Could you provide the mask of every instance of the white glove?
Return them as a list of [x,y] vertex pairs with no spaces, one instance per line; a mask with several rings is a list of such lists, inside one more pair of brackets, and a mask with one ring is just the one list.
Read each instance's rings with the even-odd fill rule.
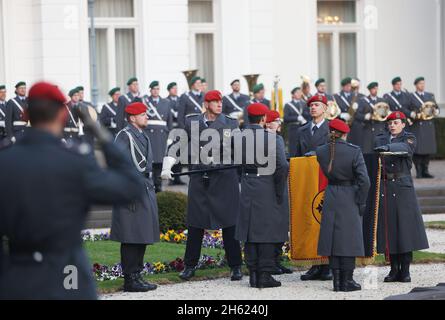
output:
[[172,169],[174,165],[175,165],[177,161],[175,158],[171,157],[165,157],[163,160],[163,166],[161,174],[161,178],[164,180],[173,180],[173,174]]
[[417,113],[413,111],[414,112],[411,112],[410,116],[412,119],[416,119],[417,117]]
[[437,116],[441,115],[440,114],[440,109],[435,109],[434,111],[434,115]]
[[346,121],[352,120],[351,119],[351,117],[349,113],[342,113],[340,116],[340,118]]
[[17,138],[13,137],[12,136],[11,141],[14,145],[16,143],[16,139]]
[[365,115],[365,120],[370,121],[372,116],[372,115],[373,114],[369,113]]
[[298,115],[298,122],[299,122],[303,125],[307,123],[307,121],[304,117],[300,115],[299,117]]

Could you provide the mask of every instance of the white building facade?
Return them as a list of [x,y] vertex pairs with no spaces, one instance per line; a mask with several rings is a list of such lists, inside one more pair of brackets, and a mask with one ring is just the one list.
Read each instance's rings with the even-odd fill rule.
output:
[[[301,84],[301,76],[306,75],[314,80],[321,76],[328,81],[330,92],[338,92],[340,79],[347,76],[358,77],[363,83],[363,93],[368,82],[377,81],[381,83],[381,95],[391,89],[391,79],[400,75],[404,80],[404,88],[413,90],[413,79],[423,75],[427,81],[427,90],[434,92],[439,102],[445,102],[445,0],[183,0],[95,0],[94,10],[100,101],[106,101],[108,89],[117,86],[125,87],[126,79],[137,75],[145,93],[151,80],[160,80],[165,94],[168,82],[177,81],[182,92],[188,88],[182,71],[197,68],[212,88],[229,91],[231,81],[246,74],[258,73],[262,75],[260,79],[270,91],[276,74],[280,76],[282,87],[286,94],[294,87]],[[91,68],[88,0],[0,0],[0,84],[6,84],[11,96],[15,82],[23,80],[29,83],[42,79],[56,82],[66,91],[81,84],[85,86],[88,99],[91,86]],[[247,84],[243,81],[244,88],[247,92]]]

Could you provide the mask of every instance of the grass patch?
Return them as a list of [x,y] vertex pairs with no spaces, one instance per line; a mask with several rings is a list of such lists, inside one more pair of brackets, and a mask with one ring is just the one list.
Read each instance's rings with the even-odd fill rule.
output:
[[445,221],[438,221],[436,222],[426,222],[425,225],[426,228],[442,230],[445,230]]

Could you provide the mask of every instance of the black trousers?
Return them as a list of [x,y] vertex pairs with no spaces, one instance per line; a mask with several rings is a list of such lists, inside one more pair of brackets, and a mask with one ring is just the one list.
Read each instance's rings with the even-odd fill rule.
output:
[[276,261],[277,243],[266,244],[268,243],[245,243],[245,258],[247,266],[251,272],[274,272],[276,268]]
[[121,260],[123,273],[126,275],[138,273],[142,272],[144,265],[144,258],[146,250],[146,244],[121,244]]
[[413,253],[411,252],[407,252],[409,253],[400,254],[396,254],[390,255],[391,264],[394,265],[398,265],[400,269],[400,265],[405,264],[411,264],[413,260]]
[[[186,249],[184,262],[187,267],[197,267],[201,254],[202,243],[205,231],[206,230],[192,227],[188,227],[188,236],[186,245]],[[236,226],[223,229],[223,236],[224,246],[228,263],[230,268],[238,267],[242,265],[242,260],[240,242],[235,239],[235,234]]]
[[414,154],[413,159],[413,161],[416,167],[416,169],[419,167],[422,169],[420,170],[424,170],[424,168],[428,169],[430,162],[431,155],[422,155]]
[[345,257],[331,256],[333,257],[329,257],[330,267],[331,269],[335,270],[335,269],[339,270],[348,271],[352,271],[355,269],[356,265],[356,258],[354,257]]
[[162,180],[161,176],[162,170],[162,164],[153,164],[153,180],[155,188],[155,192],[158,193],[162,192]]

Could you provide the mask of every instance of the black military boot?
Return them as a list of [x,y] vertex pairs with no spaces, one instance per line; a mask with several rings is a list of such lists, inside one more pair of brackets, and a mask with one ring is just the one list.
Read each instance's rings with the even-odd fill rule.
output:
[[278,267],[282,272],[282,274],[293,274],[293,271],[290,269],[280,264]]
[[148,287],[148,291],[153,291],[157,289],[158,287],[157,285],[153,284],[150,283],[144,280],[141,274],[138,274],[138,281],[144,285]]
[[353,271],[349,271],[341,270],[340,275],[340,291],[344,292],[348,292],[359,291],[362,289],[360,285],[354,281],[353,276]]
[[334,292],[339,292],[341,288],[341,273],[340,269],[334,269],[333,272],[333,288]]
[[274,279],[270,273],[266,272],[261,272],[258,277],[257,283],[257,287],[260,288],[272,288],[281,287],[281,282],[278,281]]
[[333,279],[333,277],[331,269],[329,265],[324,265],[320,267],[322,268],[321,269],[320,280],[323,281],[332,281]]
[[428,164],[422,164],[422,177],[426,179],[434,179],[434,176],[429,173],[429,168]]
[[401,266],[400,270],[399,277],[398,281],[402,283],[411,283],[410,268],[411,261],[410,254],[404,254],[401,260]]
[[301,281],[308,281],[319,280],[321,275],[322,270],[320,266],[316,265],[318,266],[312,266],[310,270],[305,274],[301,276]]
[[258,273],[256,271],[252,270],[250,270],[249,273],[249,283],[251,288],[258,288]]
[[135,273],[135,274],[124,275],[124,292],[136,293],[139,292],[146,292],[150,291],[150,287],[140,281],[139,282],[139,278],[140,274]]
[[241,281],[243,279],[243,275],[242,271],[241,266],[236,266],[238,267],[233,267],[231,270],[231,281]]
[[391,266],[391,270],[388,276],[386,278],[385,276],[384,282],[389,283],[397,282],[399,280],[400,270],[399,258],[398,255],[391,255],[390,258]]
[[422,166],[419,164],[415,164],[416,172],[416,179],[423,179],[423,175]]
[[183,272],[179,274],[179,277],[183,280],[188,281],[192,279],[195,275],[196,267],[189,267],[187,266]]

